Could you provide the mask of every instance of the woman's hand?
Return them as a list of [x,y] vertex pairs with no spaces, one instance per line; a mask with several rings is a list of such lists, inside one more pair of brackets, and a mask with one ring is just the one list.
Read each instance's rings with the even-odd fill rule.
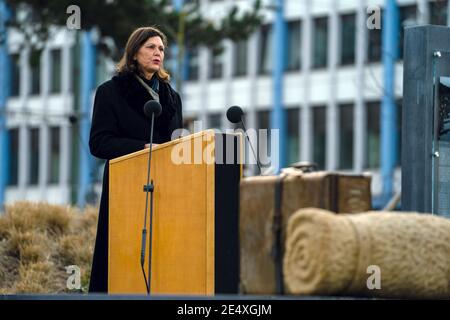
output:
[[[146,143],[148,144],[145,144],[145,148],[149,148],[150,147],[150,143]],[[151,145],[155,146],[159,145],[154,143]]]

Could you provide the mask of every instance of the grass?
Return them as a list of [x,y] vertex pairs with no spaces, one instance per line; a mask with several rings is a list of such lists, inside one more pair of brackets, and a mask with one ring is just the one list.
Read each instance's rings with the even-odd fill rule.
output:
[[73,207],[53,205],[43,203],[17,202],[6,206],[5,211],[0,216],[0,293],[5,294],[36,293],[67,293],[75,291],[67,289],[67,280],[70,274],[66,273],[66,266],[75,265],[81,269],[81,289],[75,292],[87,292],[97,225],[98,208],[88,207],[82,212]]

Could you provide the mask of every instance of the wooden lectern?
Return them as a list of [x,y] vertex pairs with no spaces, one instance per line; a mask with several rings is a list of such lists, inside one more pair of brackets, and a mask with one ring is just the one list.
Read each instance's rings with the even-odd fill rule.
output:
[[[242,173],[242,134],[218,134],[211,129],[152,147],[151,178],[154,184],[153,239],[152,243],[151,294],[177,294],[210,295],[217,293],[238,293],[239,269],[238,218],[239,184]],[[108,292],[115,294],[146,294],[146,287],[140,263],[141,243],[146,196],[143,187],[147,182],[148,148],[140,151],[114,159],[110,161],[109,204],[109,257]],[[145,270],[148,271],[149,244],[147,242]],[[147,219],[147,230],[149,230],[149,219]]]

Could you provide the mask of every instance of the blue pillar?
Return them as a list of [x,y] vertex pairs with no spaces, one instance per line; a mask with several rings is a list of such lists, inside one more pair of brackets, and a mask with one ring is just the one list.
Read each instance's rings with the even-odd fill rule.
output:
[[77,203],[80,208],[84,207],[86,203],[86,197],[93,182],[91,173],[94,165],[94,159],[87,151],[85,145],[89,140],[90,126],[90,119],[92,104],[92,94],[95,87],[96,63],[96,54],[95,45],[93,42],[93,31],[82,32],[81,49],[80,104],[80,110],[81,118],[79,124],[79,126],[81,141],[79,141],[79,150],[80,168],[79,173],[78,198]]
[[286,61],[286,23],[284,19],[284,0],[275,0],[276,7],[275,18],[273,26],[273,75],[273,108],[271,114],[271,129],[279,129],[279,142],[278,146],[272,146],[271,157],[273,158],[274,151],[279,150],[279,165],[275,168],[277,173],[279,173],[281,168],[286,165],[286,130],[285,111],[283,105],[283,78]]
[[8,168],[9,164],[8,133],[6,126],[6,105],[9,94],[10,82],[10,67],[7,40],[7,33],[6,22],[10,13],[4,0],[0,0],[0,210],[2,210],[5,202],[5,193],[6,187],[9,177],[9,172]]
[[382,30],[382,58],[384,70],[384,92],[381,109],[381,142],[380,146],[381,160],[381,170],[383,187],[382,194],[382,200],[385,205],[393,194],[393,177],[396,161],[398,157],[397,143],[398,137],[396,128],[397,118],[397,112],[395,100],[395,63],[398,57],[398,51],[399,45],[398,41],[399,35],[399,11],[398,6],[395,0],[386,0],[386,5]]

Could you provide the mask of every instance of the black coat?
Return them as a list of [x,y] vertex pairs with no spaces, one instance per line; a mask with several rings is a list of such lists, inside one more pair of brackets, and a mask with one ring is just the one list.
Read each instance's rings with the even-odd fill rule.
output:
[[[98,87],[95,96],[89,143],[91,154],[98,158],[108,160],[144,149],[145,145],[150,139],[150,119],[144,115],[143,108],[145,102],[152,99],[150,95],[138,80],[131,74],[121,74],[114,77]],[[107,292],[108,266],[108,216],[109,160],[105,165],[96,239],[90,281],[89,292]],[[155,128],[153,138],[153,142],[158,144],[170,141],[173,130],[182,127],[182,106],[180,96],[171,87],[168,83],[160,81],[159,88],[160,102],[162,106],[162,114],[155,121]]]

